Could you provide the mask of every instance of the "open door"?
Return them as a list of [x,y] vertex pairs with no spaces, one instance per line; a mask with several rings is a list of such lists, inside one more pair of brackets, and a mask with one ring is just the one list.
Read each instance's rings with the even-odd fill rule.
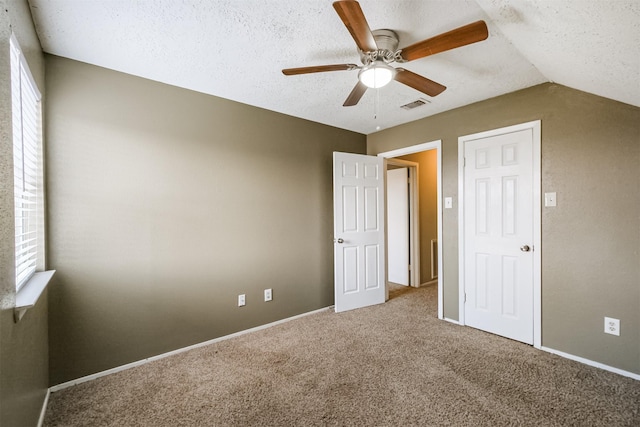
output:
[[409,179],[409,167],[400,167],[387,170],[387,184],[386,188],[387,200],[387,235],[388,261],[387,266],[389,282],[405,286],[410,286],[410,238]]
[[384,212],[384,159],[380,157],[334,152],[333,174],[334,178],[334,259],[335,311],[340,312],[385,302],[386,296],[385,277]]

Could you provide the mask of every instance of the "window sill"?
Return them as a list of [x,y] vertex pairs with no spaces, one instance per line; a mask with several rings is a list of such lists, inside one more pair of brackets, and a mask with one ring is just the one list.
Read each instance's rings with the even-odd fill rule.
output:
[[20,321],[28,309],[35,305],[54,274],[56,270],[50,270],[43,272],[38,272],[33,275],[25,285],[20,288],[16,295],[16,304],[14,310],[14,320],[16,323]]

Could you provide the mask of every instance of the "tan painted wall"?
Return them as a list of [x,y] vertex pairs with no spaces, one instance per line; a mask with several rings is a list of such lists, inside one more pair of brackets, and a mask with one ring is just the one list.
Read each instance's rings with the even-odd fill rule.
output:
[[47,302],[47,293],[43,294],[36,306],[28,311],[20,322],[16,324],[13,319],[13,308],[15,304],[14,236],[15,232],[13,182],[11,96],[9,42],[10,36],[13,31],[24,53],[35,80],[44,96],[44,60],[31,18],[29,7],[26,0],[0,0],[0,426],[31,426],[36,425],[43,403],[48,383]]
[[[545,346],[635,373],[640,373],[640,190],[640,109],[554,84],[543,84],[370,135],[367,139],[367,152],[374,154],[438,139],[443,140],[443,197],[457,198],[457,137],[539,119],[542,124],[542,192],[557,191],[558,204],[557,208],[542,208],[542,342]],[[443,210],[443,244],[445,317],[458,319],[458,242],[457,202],[453,209]],[[604,316],[621,319],[621,337],[603,334]]]
[[415,162],[419,164],[419,199],[420,233],[420,283],[423,284],[432,281],[431,274],[431,239],[437,239],[437,150],[430,150],[404,156],[398,157],[400,159]]
[[[47,55],[49,203],[51,266],[58,270],[50,296],[51,383],[54,384],[333,304],[332,151],[365,152],[366,136],[65,59]],[[273,302],[263,303],[263,289],[273,288]],[[246,294],[247,306],[237,308],[237,295]]]

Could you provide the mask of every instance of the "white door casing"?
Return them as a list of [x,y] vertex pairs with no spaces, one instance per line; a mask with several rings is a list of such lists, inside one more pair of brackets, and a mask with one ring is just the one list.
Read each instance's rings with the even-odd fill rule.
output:
[[385,302],[386,294],[385,278],[384,211],[384,159],[377,157],[347,153],[334,152],[334,261],[335,311],[339,312],[381,303]]
[[540,286],[540,231],[539,173],[540,121],[459,138],[459,153],[463,155],[460,180],[459,210],[460,218],[460,241],[461,323],[526,343],[540,345],[540,313],[539,308]]
[[388,281],[405,286],[409,286],[409,199],[408,176],[409,169],[405,167],[387,170],[387,184],[386,188],[387,194],[387,233]]

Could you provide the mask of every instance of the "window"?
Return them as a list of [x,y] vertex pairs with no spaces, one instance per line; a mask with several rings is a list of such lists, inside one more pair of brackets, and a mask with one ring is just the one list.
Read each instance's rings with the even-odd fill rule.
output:
[[41,96],[15,37],[12,34],[10,42],[13,139],[15,218],[15,259],[16,291],[25,285],[34,274],[37,267],[43,267],[43,224],[42,133]]

